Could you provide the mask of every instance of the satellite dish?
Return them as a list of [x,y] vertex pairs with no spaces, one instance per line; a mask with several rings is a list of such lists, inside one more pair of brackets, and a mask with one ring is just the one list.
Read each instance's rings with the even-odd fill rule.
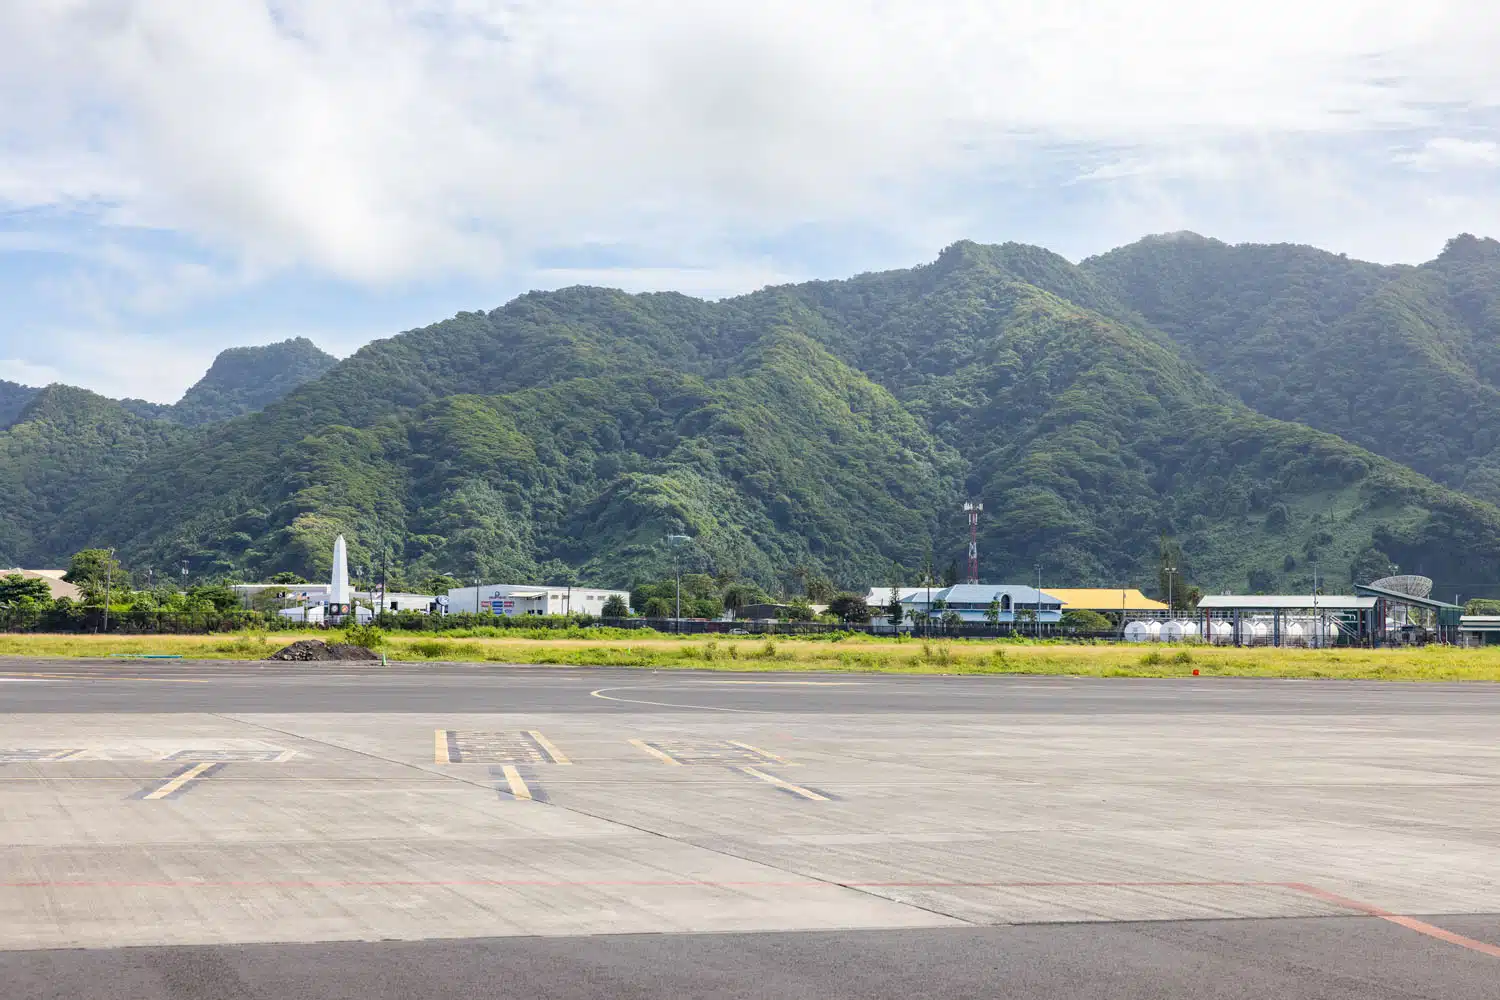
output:
[[[1433,589],[1433,581],[1425,576],[1415,575],[1397,575],[1374,581],[1370,586],[1418,598],[1427,598]],[[1397,608],[1395,622],[1405,625],[1410,623],[1410,607],[1396,602]]]
[[1433,588],[1433,580],[1424,576],[1414,575],[1398,575],[1384,578],[1372,582],[1370,586],[1383,589],[1417,598],[1425,598],[1429,596]]

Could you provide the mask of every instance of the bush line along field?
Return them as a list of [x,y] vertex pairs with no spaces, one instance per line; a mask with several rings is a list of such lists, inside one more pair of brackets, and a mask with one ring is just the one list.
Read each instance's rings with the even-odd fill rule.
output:
[[[380,648],[394,662],[458,662],[747,671],[878,672],[938,674],[1017,674],[1160,678],[1192,675],[1305,679],[1371,679],[1405,681],[1500,681],[1500,647],[1475,649],[1450,648],[1297,650],[1293,649],[1062,643],[1058,642],[893,639],[846,635],[827,639],[776,637],[670,637],[630,630],[604,636],[596,629],[546,638],[505,636],[391,636]],[[95,658],[117,655],[176,655],[195,660],[259,660],[297,638],[336,638],[336,634],[311,632],[306,634],[190,636],[104,636],[0,635],[0,656]]]

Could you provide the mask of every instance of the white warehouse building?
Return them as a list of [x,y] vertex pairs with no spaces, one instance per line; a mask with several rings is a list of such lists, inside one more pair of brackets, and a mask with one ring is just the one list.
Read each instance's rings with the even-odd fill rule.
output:
[[630,591],[584,587],[486,584],[480,586],[451,589],[447,595],[447,613],[486,613],[509,616],[583,614],[600,616],[606,602],[616,595],[629,606]]

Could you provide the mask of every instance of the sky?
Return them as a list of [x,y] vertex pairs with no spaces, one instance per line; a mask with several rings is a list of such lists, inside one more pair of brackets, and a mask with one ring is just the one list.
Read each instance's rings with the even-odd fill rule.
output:
[[1188,229],[1231,242],[1300,242],[1380,262],[1422,262],[1460,231],[1500,237],[1500,6],[1489,0],[757,0],[212,0],[30,0],[0,4],[0,378],[36,385],[62,381],[111,395],[173,402],[224,348],[306,336],[334,354],[471,309],[492,309],[525,290],[584,283],[722,297],[775,283],[920,264],[957,239],[1038,243],[1075,260],[1156,233]]

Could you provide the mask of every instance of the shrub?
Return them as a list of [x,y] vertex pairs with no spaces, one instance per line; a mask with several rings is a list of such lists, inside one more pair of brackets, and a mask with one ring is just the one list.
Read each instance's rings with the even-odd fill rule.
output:
[[346,644],[362,647],[371,650],[377,650],[384,646],[387,640],[386,633],[377,626],[366,624],[353,624],[346,627],[343,633]]

